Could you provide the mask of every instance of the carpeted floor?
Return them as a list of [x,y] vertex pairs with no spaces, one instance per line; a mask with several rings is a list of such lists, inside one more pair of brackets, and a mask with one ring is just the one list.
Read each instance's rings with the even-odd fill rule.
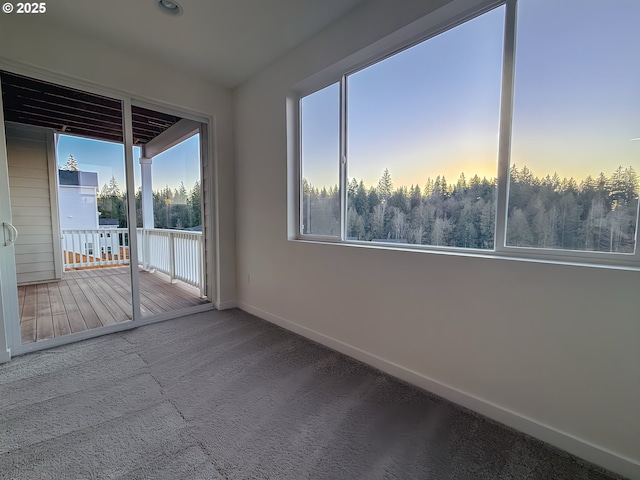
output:
[[238,310],[195,315],[13,359],[9,364],[0,365],[0,478],[7,479],[379,479],[577,479],[601,480],[617,478],[555,449],[479,417],[348,358]]

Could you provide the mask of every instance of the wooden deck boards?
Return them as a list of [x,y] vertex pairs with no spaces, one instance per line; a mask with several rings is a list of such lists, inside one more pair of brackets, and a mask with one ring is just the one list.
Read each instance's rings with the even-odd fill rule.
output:
[[[76,332],[130,320],[132,315],[130,275],[128,267],[116,267],[65,272],[63,281],[18,286],[18,294],[22,343],[29,343],[47,338],[52,338]],[[201,299],[196,289],[184,284],[170,284],[165,275],[140,271],[140,299],[142,316],[144,317],[206,303],[207,299]]]

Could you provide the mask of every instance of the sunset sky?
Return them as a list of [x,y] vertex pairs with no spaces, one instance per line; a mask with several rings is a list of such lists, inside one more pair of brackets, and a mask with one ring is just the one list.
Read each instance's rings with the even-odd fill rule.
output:
[[[612,0],[605,2],[577,0],[520,0],[518,9],[516,75],[511,162],[521,167],[525,164],[539,177],[554,173],[579,180],[602,171],[609,175],[618,165],[640,167],[640,64],[637,60],[640,46],[640,3],[634,0]],[[424,185],[428,177],[444,174],[449,182],[454,182],[462,171],[468,178],[474,175],[494,177],[497,171],[497,151],[504,24],[504,7],[499,7],[475,19],[348,77],[348,178],[363,179],[368,186],[375,186],[385,168],[389,169],[395,186],[416,184]],[[303,174],[315,186],[338,184],[338,87],[331,86],[302,100]]]
[[[58,165],[63,165],[71,153],[78,163],[80,170],[97,172],[100,188],[114,176],[121,190],[125,190],[125,175],[124,146],[121,144],[65,135],[59,135],[57,150]],[[200,177],[199,158],[199,135],[195,135],[178,145],[153,158],[152,171],[153,190],[161,190],[167,185],[173,190],[177,188],[182,180],[188,192]],[[139,147],[134,147],[134,181],[137,189],[140,185],[140,166],[138,162],[140,151]]]

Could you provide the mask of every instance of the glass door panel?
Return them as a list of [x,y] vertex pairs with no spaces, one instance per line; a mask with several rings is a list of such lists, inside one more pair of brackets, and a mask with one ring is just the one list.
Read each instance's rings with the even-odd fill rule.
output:
[[134,135],[134,150],[136,197],[140,304],[142,318],[159,315],[201,305],[210,302],[206,295],[205,254],[201,154],[201,123],[157,111],[134,106],[132,110],[133,130],[147,135]]
[[133,319],[126,195],[122,101],[7,72],[1,72],[12,222],[18,233],[15,243],[15,261],[18,293],[20,345],[49,340],[71,334],[86,333]]
[[[62,247],[64,262],[64,278],[70,289],[64,289],[67,302],[74,314],[70,319],[71,331],[82,330],[84,326],[80,319],[81,315],[88,329],[132,320],[132,296],[127,212],[124,149],[124,144],[62,134],[58,136],[57,149],[59,184],[58,191]],[[83,292],[90,300],[87,304],[82,297]],[[78,305],[76,310],[72,297]]]

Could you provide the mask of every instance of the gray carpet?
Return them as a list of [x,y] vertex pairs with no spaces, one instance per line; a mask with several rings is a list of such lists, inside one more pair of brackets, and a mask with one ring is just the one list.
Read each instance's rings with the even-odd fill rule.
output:
[[489,479],[579,479],[600,480],[618,478],[548,446],[479,417],[348,358],[237,310],[196,315],[24,356],[0,366],[0,479]]

